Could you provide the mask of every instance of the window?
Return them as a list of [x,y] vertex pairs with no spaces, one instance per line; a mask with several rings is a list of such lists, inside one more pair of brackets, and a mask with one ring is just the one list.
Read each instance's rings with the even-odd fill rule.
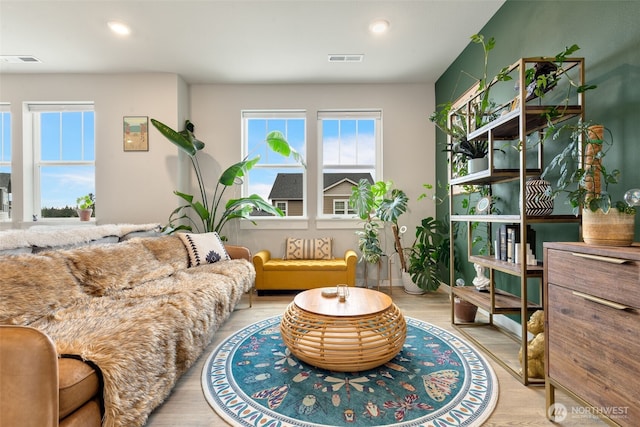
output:
[[33,187],[33,213],[44,218],[63,218],[76,216],[76,198],[90,193],[95,195],[95,117],[93,104],[29,104],[28,106],[32,127],[33,178],[31,183]]
[[250,157],[260,155],[260,160],[251,170],[243,188],[243,196],[258,194],[265,200],[278,207],[288,216],[294,216],[301,217],[306,215],[305,191],[306,173],[304,168],[292,158],[286,158],[269,150],[265,142],[267,134],[272,131],[278,131],[282,132],[289,144],[306,158],[306,120],[304,111],[242,111],[243,129],[243,151]]
[[11,204],[12,200],[11,189],[11,115],[8,104],[0,104],[0,221],[4,221],[11,218]]
[[355,215],[355,210],[349,207],[349,203],[348,199],[333,199],[333,215]]
[[318,116],[318,126],[321,163],[318,196],[321,216],[339,216],[352,217],[354,213],[348,206],[348,200],[351,194],[351,188],[364,178],[373,183],[382,176],[381,169],[382,149],[381,124],[382,114],[380,110],[370,111],[319,111]]

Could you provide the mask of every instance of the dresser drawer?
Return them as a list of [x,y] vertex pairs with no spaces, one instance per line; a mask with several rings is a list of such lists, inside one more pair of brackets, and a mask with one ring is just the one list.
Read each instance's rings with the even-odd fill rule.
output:
[[603,411],[610,410],[612,420],[621,425],[637,426],[640,419],[640,380],[638,376],[640,369],[640,340],[638,334],[640,330],[640,315],[638,310],[632,309],[619,310],[590,300],[575,294],[573,290],[548,282],[548,305],[545,309],[548,320],[546,326],[547,354],[546,362],[548,377],[574,392],[597,409]]
[[554,284],[563,286],[608,300],[620,303],[636,308],[640,308],[640,262],[618,257],[600,257],[584,253],[553,249],[547,249],[545,263],[549,282]]

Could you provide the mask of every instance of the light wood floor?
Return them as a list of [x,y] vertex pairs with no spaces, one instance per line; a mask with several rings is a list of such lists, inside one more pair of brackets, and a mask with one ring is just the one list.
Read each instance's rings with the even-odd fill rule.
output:
[[[241,328],[261,319],[283,313],[286,307],[293,299],[293,295],[273,296],[254,296],[252,309],[248,307],[248,296],[246,295],[231,316],[221,327],[207,349],[195,365],[178,382],[171,396],[151,414],[147,426],[156,427],[223,427],[227,425],[206,402],[201,389],[201,372],[207,357],[223,339]],[[546,419],[544,386],[524,386],[491,358],[487,356],[495,371],[499,384],[499,397],[497,405],[485,426],[599,426],[604,425],[600,420],[594,419],[583,411],[581,415],[570,414],[563,423],[553,424]],[[401,287],[393,288],[392,298],[406,316],[426,321],[447,330],[457,333],[455,328],[451,326],[449,298],[446,290],[419,296],[405,294]],[[574,407],[580,414],[580,406],[564,394],[556,392],[556,401],[565,404],[570,413]]]

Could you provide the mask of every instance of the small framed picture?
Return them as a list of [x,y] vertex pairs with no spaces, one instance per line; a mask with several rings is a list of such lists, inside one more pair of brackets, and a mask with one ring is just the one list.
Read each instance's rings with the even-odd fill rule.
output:
[[123,149],[125,152],[130,151],[149,151],[148,130],[148,116],[125,116],[123,119]]

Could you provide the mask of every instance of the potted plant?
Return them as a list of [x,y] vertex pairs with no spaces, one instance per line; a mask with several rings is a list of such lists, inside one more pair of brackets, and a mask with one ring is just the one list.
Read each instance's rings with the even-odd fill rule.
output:
[[[223,204],[223,196],[228,188],[242,183],[242,180],[260,159],[259,155],[252,157],[248,155],[241,161],[231,166],[222,173],[217,182],[210,202],[208,192],[203,179],[197,157],[197,153],[203,149],[205,144],[194,136],[194,124],[187,120],[183,131],[178,132],[152,117],[151,121],[156,129],[190,158],[198,182],[200,200],[196,199],[195,195],[174,191],[186,204],[179,206],[170,214],[168,223],[163,231],[170,233],[181,230],[204,232],[217,232],[223,240],[226,240],[222,233],[223,228],[230,220],[242,218],[254,222],[250,216],[254,211],[258,210],[271,215],[283,216],[283,212],[256,194],[237,199],[232,199]],[[304,166],[304,162],[301,155],[289,145],[280,131],[272,131],[267,136],[265,142],[270,150],[286,157],[292,157]],[[199,223],[189,216],[190,212],[196,213]]]
[[570,132],[569,143],[558,155],[554,157],[543,173],[542,177],[554,171],[561,171],[556,183],[557,187],[553,192],[552,197],[564,192],[576,215],[582,212],[583,239],[586,243],[613,246],[629,246],[633,241],[636,208],[624,201],[612,201],[608,189],[610,184],[618,183],[620,173],[619,169],[608,170],[602,162],[613,143],[612,133],[603,126],[587,122],[579,121],[575,124],[568,124],[555,129],[553,139],[559,139],[563,133]]
[[[398,218],[407,210],[408,198],[403,190],[394,189],[392,181],[379,181],[372,184],[367,179],[361,179],[357,185],[352,188],[352,193],[349,200],[349,204],[355,211],[357,216],[364,222],[363,229],[356,232],[358,239],[358,247],[362,255],[362,260],[368,263],[376,264],[385,253],[380,242],[380,227],[384,228],[385,224],[391,224],[394,235],[398,242]],[[379,221],[383,222],[381,226]],[[403,256],[401,262],[404,262]]]
[[[452,161],[452,166],[456,172],[466,169],[467,174],[486,169],[488,165],[485,159],[488,153],[488,140],[478,140],[468,141],[467,136],[469,132],[479,128],[498,117],[495,103],[490,100],[490,81],[488,77],[488,64],[489,52],[496,46],[494,37],[486,40],[482,34],[475,34],[471,36],[471,41],[482,46],[484,54],[483,73],[480,78],[472,77],[478,81],[473,90],[480,96],[473,102],[471,111],[464,111],[460,109],[455,110],[452,101],[439,105],[436,111],[430,115],[429,120],[450,137],[445,149],[453,154]],[[507,81],[513,79],[508,73],[508,67],[504,67],[493,80],[500,81]]]
[[80,221],[89,221],[92,215],[95,204],[95,197],[91,192],[86,195],[81,196],[76,199],[77,205],[77,211]]

